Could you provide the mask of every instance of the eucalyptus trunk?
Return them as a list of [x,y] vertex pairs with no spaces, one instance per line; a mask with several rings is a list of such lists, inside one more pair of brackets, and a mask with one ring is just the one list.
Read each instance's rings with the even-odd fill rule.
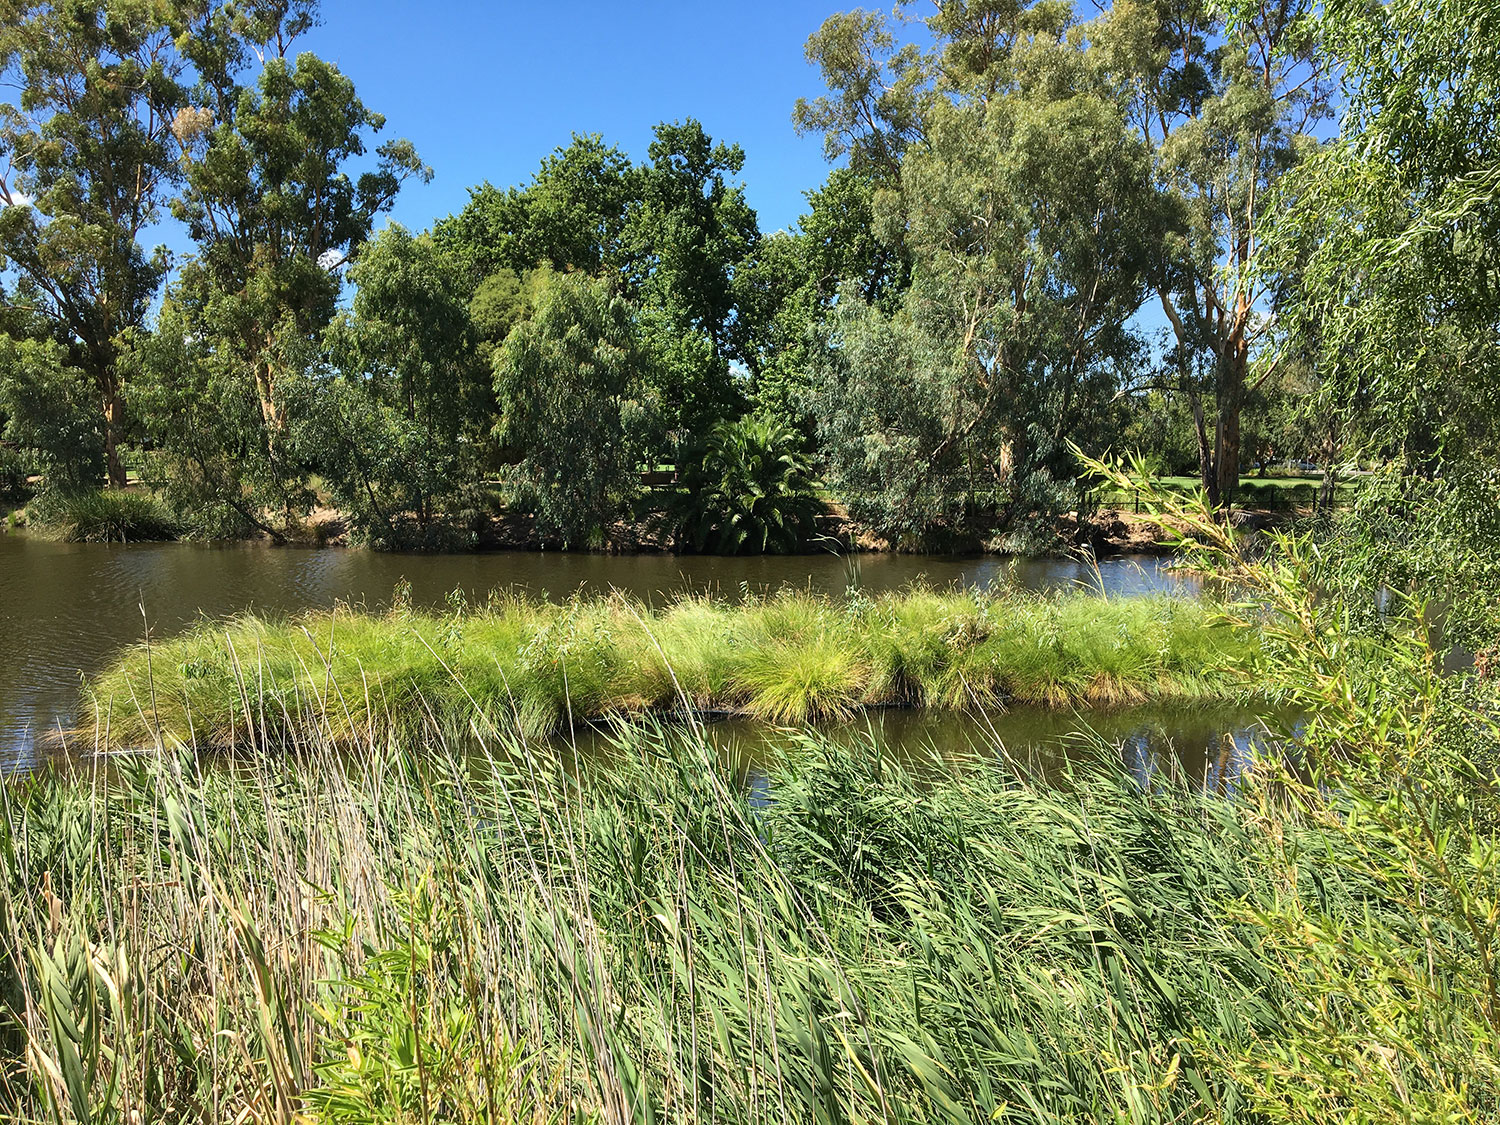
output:
[[127,483],[127,476],[120,449],[123,433],[125,405],[123,397],[120,392],[117,379],[112,374],[106,381],[103,398],[105,459],[108,482],[111,488],[124,488]]

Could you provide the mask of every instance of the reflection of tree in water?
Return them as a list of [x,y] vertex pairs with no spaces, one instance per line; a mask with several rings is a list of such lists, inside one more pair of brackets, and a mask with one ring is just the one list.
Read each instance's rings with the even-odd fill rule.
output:
[[1127,770],[1142,789],[1149,792],[1154,788],[1154,783],[1159,771],[1158,757],[1154,750],[1154,742],[1148,730],[1143,729],[1128,737],[1121,745],[1122,756]]
[[1225,732],[1221,737],[1218,755],[1209,754],[1207,760],[1203,787],[1205,791],[1227,793],[1238,787],[1241,777],[1250,768],[1254,754],[1254,743],[1250,737],[1237,737],[1236,732]]
[[[1144,727],[1121,739],[1118,743],[1125,768],[1142,790],[1149,792],[1156,790],[1168,779],[1179,779],[1187,760],[1170,733],[1158,728]],[[1223,731],[1203,743],[1204,766],[1201,782],[1203,792],[1233,795],[1260,751],[1257,742],[1257,728],[1243,728]]]

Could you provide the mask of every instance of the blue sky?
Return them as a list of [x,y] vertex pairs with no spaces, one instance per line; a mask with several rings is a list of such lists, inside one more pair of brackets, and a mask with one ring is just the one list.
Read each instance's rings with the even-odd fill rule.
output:
[[789,227],[804,208],[803,193],[820,185],[828,172],[819,137],[797,137],[790,120],[795,98],[821,93],[820,74],[804,60],[804,42],[828,15],[844,7],[839,0],[789,0],[594,2],[409,3],[392,0],[324,0],[322,25],[303,39],[303,46],[334,62],[352,78],[366,106],[387,116],[386,136],[408,137],[436,174],[430,184],[406,186],[391,218],[416,230],[463,206],[468,188],[487,179],[500,187],[528,179],[543,156],[578,133],[599,133],[638,160],[644,159],[653,124],[695,116],[715,139],[739,143],[747,154],[742,180],[764,230]]

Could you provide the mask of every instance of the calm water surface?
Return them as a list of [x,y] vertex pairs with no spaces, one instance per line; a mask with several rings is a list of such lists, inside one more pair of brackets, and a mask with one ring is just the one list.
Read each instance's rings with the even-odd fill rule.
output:
[[491,590],[509,588],[555,598],[614,589],[657,602],[687,590],[714,591],[730,596],[791,586],[839,595],[853,586],[872,592],[890,591],[920,580],[936,585],[1043,590],[1082,586],[1122,595],[1162,591],[1192,594],[1192,580],[1170,572],[1168,560],[1145,556],[1104,560],[1097,564],[1061,559],[884,555],[733,558],[658,555],[626,556],[521,552],[434,556],[379,553],[359,550],[278,548],[257,544],[66,544],[0,533],[0,767],[22,765],[34,756],[37,732],[50,730],[73,713],[83,676],[101,670],[121,647],[141,640],[148,625],[153,637],[169,637],[202,618],[221,618],[251,609],[274,614],[328,607],[339,601],[383,606],[399,581],[409,581],[418,605],[439,605],[450,591],[460,587],[471,602],[481,602]]
[[[882,709],[869,711],[846,723],[824,724],[819,731],[839,744],[871,743],[918,775],[1002,761],[1021,774],[1058,779],[1069,770],[1112,757],[1144,789],[1183,784],[1216,792],[1230,792],[1257,755],[1276,752],[1284,733],[1296,729],[1293,713],[1229,704],[1195,705],[1152,705],[1111,710],[1077,711],[1024,707],[978,715],[938,710]],[[753,787],[763,785],[768,764],[804,737],[804,732],[738,719],[705,724],[707,738]],[[613,751],[608,733],[583,731],[573,739],[581,756],[607,755]]]

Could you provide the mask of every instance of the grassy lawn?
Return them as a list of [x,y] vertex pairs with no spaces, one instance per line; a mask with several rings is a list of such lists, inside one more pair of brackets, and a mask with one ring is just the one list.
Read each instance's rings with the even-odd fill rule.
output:
[[[1264,501],[1268,506],[1314,502],[1323,482],[1322,474],[1305,476],[1241,477],[1236,499],[1239,506],[1254,507]],[[1156,486],[1168,491],[1187,493],[1199,488],[1202,483],[1197,476],[1171,475],[1155,478]],[[1101,503],[1105,506],[1129,506],[1135,502],[1135,493],[1111,489],[1099,493]],[[1340,503],[1347,502],[1352,492],[1352,483],[1341,479],[1335,485],[1335,500]]]

